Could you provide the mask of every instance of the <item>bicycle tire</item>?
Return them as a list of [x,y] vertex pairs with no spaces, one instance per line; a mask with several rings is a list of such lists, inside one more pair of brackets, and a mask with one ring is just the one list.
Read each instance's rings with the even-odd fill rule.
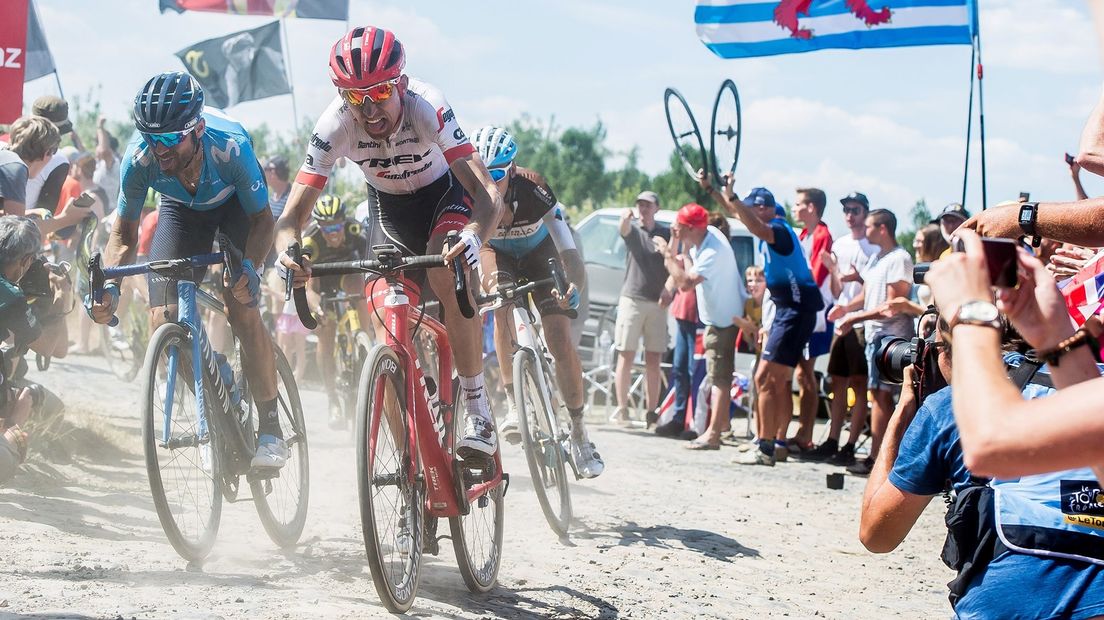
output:
[[[191,394],[194,401],[194,384],[191,379],[191,346],[187,330],[179,324],[169,323],[161,326],[154,334],[143,365],[143,395],[142,434],[146,465],[153,500],[160,523],[174,549],[187,561],[200,561],[208,555],[215,541],[220,521],[222,504],[220,451],[213,423],[209,425],[207,435],[210,472],[204,472],[202,447],[196,446],[173,449],[159,447],[162,426],[157,423],[164,419],[163,402],[158,412],[159,377],[161,370],[162,351],[166,352],[166,367],[171,355],[176,357],[172,437],[187,437],[189,430],[195,438],[201,440],[196,419],[189,428],[182,397]],[[171,493],[162,474],[161,459],[166,454],[171,455],[165,463],[166,468],[181,458],[187,461],[179,474],[194,476],[201,493]],[[196,519],[186,518],[184,506],[174,511],[175,504],[184,500],[187,494],[198,502],[209,495],[209,503],[204,510],[196,503]],[[221,413],[211,392],[207,389],[208,419]],[[181,482],[183,478],[172,474],[168,482]],[[166,375],[166,398],[168,380]]]
[[696,180],[698,170],[708,170],[705,148],[698,125],[684,97],[676,89],[666,88],[664,95],[664,106],[669,129],[677,152],[687,173]]
[[[407,423],[405,403],[405,373],[396,353],[389,347],[381,344],[374,348],[362,370],[358,393],[357,444],[358,492],[363,538],[375,588],[385,607],[393,613],[405,613],[411,606],[417,593],[421,572],[424,507],[424,497],[418,481],[420,465]],[[381,472],[377,458],[382,455],[381,439],[390,442],[396,451],[394,470]],[[398,489],[397,502],[391,502],[390,510],[395,510],[393,527],[386,527],[388,507],[375,491],[392,486]],[[388,417],[401,417],[401,446],[397,445]],[[396,410],[389,416],[385,409],[389,402],[396,403]],[[400,532],[405,529],[408,541],[400,541]],[[385,527],[381,530],[379,518],[385,519]]]
[[131,382],[143,368],[144,359],[138,352],[147,350],[148,318],[145,312],[139,309],[139,299],[131,298],[126,311],[119,318],[119,325],[114,328],[122,335],[117,339],[112,337],[111,328],[106,325],[101,325],[100,334],[100,347],[102,355],[106,358],[110,370],[116,377],[125,382]]
[[[450,531],[459,570],[468,590],[474,593],[486,593],[495,586],[502,559],[504,524],[504,489],[501,483],[485,495],[487,505],[481,506],[483,498],[477,498],[466,515],[450,517]],[[464,428],[461,415],[454,411],[452,418],[453,445],[462,437]],[[453,392],[453,402],[456,406],[461,402],[459,381],[456,381]],[[490,544],[489,549],[481,550],[475,547],[482,541]],[[491,520],[491,533],[475,530],[485,530],[488,516]]]
[[351,434],[356,431],[356,418],[357,384],[364,366],[374,346],[367,333],[362,330],[356,330],[354,338],[354,361],[355,365],[350,376],[354,379],[349,387],[348,394],[350,400],[347,417]]
[[[572,509],[569,484],[566,475],[564,452],[559,438],[551,403],[547,401],[539,388],[539,382],[537,378],[536,355],[531,349],[522,348],[514,355],[514,387],[523,447],[538,501],[550,527],[559,536],[567,536],[572,516]],[[559,501],[553,502],[549,494],[549,488],[556,488]]]
[[725,174],[734,174],[738,163],[742,136],[742,118],[739,94],[735,84],[731,79],[726,79],[722,84],[715,99],[711,118],[710,137],[710,157],[714,179],[721,185]]
[[[288,547],[297,543],[304,529],[309,501],[309,461],[307,433],[300,396],[291,366],[279,347],[274,347],[278,388],[278,410],[289,451],[289,458],[278,477],[266,480],[250,480],[251,493],[263,527],[273,542],[282,547]],[[294,510],[287,511],[290,502],[294,502]]]

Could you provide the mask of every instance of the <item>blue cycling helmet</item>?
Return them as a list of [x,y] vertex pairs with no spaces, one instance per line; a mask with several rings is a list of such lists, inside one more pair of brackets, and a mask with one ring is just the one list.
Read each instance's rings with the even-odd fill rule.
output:
[[518,147],[511,135],[506,129],[493,126],[485,126],[477,130],[472,140],[474,146],[487,168],[501,168],[509,165],[517,155]]
[[153,77],[143,87],[135,98],[133,111],[136,128],[141,132],[150,133],[165,133],[186,131],[198,122],[204,106],[204,94],[202,88],[192,76],[184,72],[167,72]]

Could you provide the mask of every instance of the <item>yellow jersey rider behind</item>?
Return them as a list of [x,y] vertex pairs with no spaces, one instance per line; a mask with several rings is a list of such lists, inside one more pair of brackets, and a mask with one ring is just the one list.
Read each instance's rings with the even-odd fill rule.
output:
[[[356,276],[326,276],[313,279],[307,288],[309,301],[319,319],[317,361],[329,403],[329,423],[332,428],[344,428],[345,420],[342,408],[342,395],[336,394],[336,376],[335,347],[338,316],[326,312],[321,303],[322,296],[332,296],[343,290],[349,296],[361,296],[355,303],[361,326],[366,329],[370,324],[368,308],[363,295],[363,278]],[[366,235],[359,223],[348,217],[345,204],[338,196],[326,195],[316,201],[311,217],[311,222],[303,233],[303,249],[315,263],[356,260],[368,258],[368,243]]]

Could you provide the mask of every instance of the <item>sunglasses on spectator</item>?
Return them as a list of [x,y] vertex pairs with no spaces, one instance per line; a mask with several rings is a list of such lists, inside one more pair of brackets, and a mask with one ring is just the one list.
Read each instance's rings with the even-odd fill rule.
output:
[[509,171],[509,166],[498,168],[493,168],[487,169],[492,179],[496,182],[500,181],[506,177]]
[[396,79],[384,82],[362,89],[339,89],[340,94],[346,103],[353,106],[362,106],[367,100],[378,104],[388,99],[394,94],[395,88],[399,80],[397,77]]
[[323,224],[319,226],[325,234],[335,234],[342,231],[344,228],[344,222],[337,222],[329,224]]
[[198,123],[183,131],[178,132],[158,133],[150,133],[140,132],[145,142],[150,146],[162,146],[168,148],[174,147],[181,143],[187,135],[193,131],[198,125]]
[[860,215],[863,211],[863,207],[843,207],[843,213],[846,215]]

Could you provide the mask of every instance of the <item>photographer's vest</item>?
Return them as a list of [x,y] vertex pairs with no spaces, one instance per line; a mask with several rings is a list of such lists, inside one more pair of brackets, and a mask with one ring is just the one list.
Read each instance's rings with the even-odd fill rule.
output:
[[[1091,469],[1084,468],[1007,480],[988,480],[971,476],[970,484],[958,491],[953,500],[948,497],[946,520],[948,533],[942,554],[944,562],[959,574],[948,584],[952,606],[964,595],[969,584],[986,570],[989,563],[1006,549],[1014,552],[1044,557],[1064,558],[1104,565],[1104,500],[1099,483]],[[1055,391],[1048,373],[1040,370],[1041,364],[1013,353],[1005,358],[1009,377],[1027,399],[1046,397]]]
[[[994,511],[997,533],[1002,543],[1010,550],[1033,555],[1064,558],[1104,565],[1104,493],[1093,471],[1089,467],[1024,477],[1011,480],[993,480],[989,483],[994,491]],[[1054,389],[1032,383],[1025,386],[1022,392],[1027,399],[1045,397],[1052,393]]]

